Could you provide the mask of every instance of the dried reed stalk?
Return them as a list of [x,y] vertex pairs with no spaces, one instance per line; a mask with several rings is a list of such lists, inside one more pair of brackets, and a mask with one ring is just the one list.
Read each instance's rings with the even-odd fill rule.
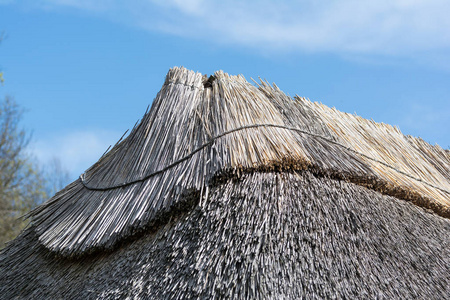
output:
[[[294,101],[275,87],[262,82],[257,86],[248,83],[243,76],[231,76],[221,71],[214,73],[214,79],[204,85],[206,78],[200,74],[181,68],[172,68],[168,75],[150,110],[125,139],[117,144],[81,177],[31,213],[32,223],[41,243],[49,249],[65,256],[79,255],[100,248],[111,248],[120,240],[156,222],[174,207],[180,205],[184,195],[192,191],[204,193],[216,178],[256,170],[264,171],[309,169],[321,176],[329,176],[359,184],[402,199],[408,200],[448,217],[450,202],[450,190],[449,175],[450,155],[437,146],[431,146],[418,139],[404,136],[397,128],[367,120],[298,97]],[[208,201],[207,196],[202,196],[202,201]]]

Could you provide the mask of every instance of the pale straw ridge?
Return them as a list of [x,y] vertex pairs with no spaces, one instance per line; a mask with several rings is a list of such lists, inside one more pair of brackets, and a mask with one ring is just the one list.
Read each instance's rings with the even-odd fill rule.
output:
[[450,156],[441,148],[430,145],[418,139],[405,136],[396,128],[337,111],[302,98],[292,100],[276,87],[262,81],[257,87],[247,82],[243,76],[231,76],[219,70],[206,86],[207,78],[202,74],[176,67],[171,69],[150,110],[124,140],[119,142],[83,175],[31,213],[32,223],[41,243],[49,249],[65,256],[81,255],[99,249],[112,248],[121,240],[160,222],[175,209],[182,209],[187,199],[200,197],[200,202],[208,201],[208,190],[214,180],[231,177],[256,170],[267,171],[310,169],[314,174],[349,181],[432,209],[440,215],[449,217],[449,174]]
[[391,189],[401,189],[405,193],[417,193],[424,197],[432,199],[448,208],[450,201],[450,196],[448,192],[450,188],[449,180],[450,164],[449,156],[438,146],[434,147],[416,138],[409,138],[403,135],[398,128],[383,123],[379,123],[333,109],[322,104],[314,103],[303,99],[303,105],[309,105],[313,110],[318,111],[325,125],[332,129],[340,144],[353,149],[365,156],[360,156],[361,160],[368,164],[378,177],[389,185],[392,185]]

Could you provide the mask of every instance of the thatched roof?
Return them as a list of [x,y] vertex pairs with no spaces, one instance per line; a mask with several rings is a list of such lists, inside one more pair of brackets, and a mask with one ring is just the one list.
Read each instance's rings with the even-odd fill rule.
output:
[[30,214],[32,225],[0,254],[0,295],[55,298],[61,290],[67,298],[180,297],[297,298],[301,297],[384,298],[441,297],[449,294],[450,172],[450,156],[448,151],[415,138],[403,135],[397,128],[338,111],[299,97],[291,99],[276,87],[263,82],[253,86],[241,76],[230,76],[220,71],[209,78],[183,68],[172,68],[150,110],[124,140],[119,142],[83,175]]

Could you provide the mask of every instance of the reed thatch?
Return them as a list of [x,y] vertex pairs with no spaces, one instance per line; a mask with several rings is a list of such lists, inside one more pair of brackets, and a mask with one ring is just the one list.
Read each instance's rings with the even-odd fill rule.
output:
[[419,139],[403,135],[397,128],[338,111],[300,97],[291,99],[276,87],[263,82],[253,86],[241,76],[230,76],[220,71],[209,77],[181,68],[172,68],[150,110],[123,141],[119,142],[77,180],[29,214],[32,225],[0,253],[0,294],[8,297],[41,298],[236,298],[447,298],[450,275],[449,241],[450,225],[450,153],[438,146],[432,146]]

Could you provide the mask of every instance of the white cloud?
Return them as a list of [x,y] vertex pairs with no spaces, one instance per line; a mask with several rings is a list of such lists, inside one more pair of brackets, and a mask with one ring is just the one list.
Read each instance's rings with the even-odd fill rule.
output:
[[102,11],[106,16],[123,21],[152,30],[224,43],[237,44],[260,49],[279,50],[323,51],[328,52],[408,55],[427,51],[446,49],[450,48],[450,20],[447,15],[450,10],[450,2],[446,0],[389,0],[367,1],[347,0],[311,1],[274,1],[262,0],[257,2],[230,0],[215,1],[209,0],[137,0],[125,2],[110,0],[41,0],[40,3],[56,7],[70,7],[92,11]]
[[257,1],[219,0],[131,0],[126,2],[114,0],[39,0],[39,5],[53,8],[68,7],[100,13],[111,19],[152,30],[216,42],[244,46],[256,49],[275,51],[316,51],[340,53],[346,54],[350,53],[388,55],[414,55],[427,52],[448,50],[450,46],[450,19],[448,15],[450,8],[450,1],[444,0],[379,0],[375,1],[341,0],[315,1],[311,0],[299,1],[280,0],[276,1],[263,0]]
[[63,136],[53,136],[48,138],[35,141],[31,146],[31,150],[41,164],[48,164],[52,159],[57,158],[61,161],[62,167],[67,170],[72,178],[76,178],[98,160],[110,145],[114,145],[121,136],[121,133],[103,130],[95,130],[91,131],[82,131],[70,132]]

